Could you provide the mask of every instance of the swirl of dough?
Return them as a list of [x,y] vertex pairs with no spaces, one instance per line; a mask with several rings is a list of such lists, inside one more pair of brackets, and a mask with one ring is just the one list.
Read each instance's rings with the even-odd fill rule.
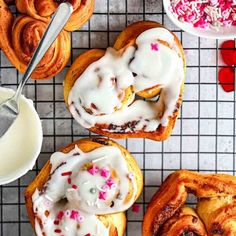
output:
[[208,230],[208,235],[212,236],[223,235],[235,235],[236,233],[236,203],[235,196],[223,196],[225,197],[205,198],[200,200],[197,205],[197,212],[198,214],[201,218],[206,226],[207,232]]
[[86,52],[78,57],[72,65],[67,74],[65,79],[64,88],[65,100],[74,118],[84,127],[96,133],[115,138],[144,137],[159,140],[164,140],[169,136],[174,126],[182,100],[183,89],[185,73],[185,60],[183,50],[179,41],[176,36],[159,24],[154,22],[139,22],[126,28],[119,36],[113,48],[108,48],[106,52],[96,49]]
[[[177,171],[170,175],[168,177],[154,196],[149,205],[144,217],[143,224],[143,235],[150,236],[159,235],[163,226],[163,224],[174,216],[181,208],[184,204],[187,198],[187,194],[190,193],[194,194],[199,200],[197,211],[198,214],[205,226],[207,231],[207,235],[234,235],[232,234],[217,234],[217,232],[228,232],[229,228],[231,227],[231,232],[236,233],[236,228],[231,226],[231,224],[235,224],[235,200],[233,200],[236,195],[236,178],[230,175],[218,174],[211,174],[207,175],[184,170]],[[226,223],[225,229],[224,227],[224,223]],[[222,231],[223,227],[224,231]]]
[[199,217],[193,209],[188,207],[182,207],[179,211],[175,213],[175,215],[166,221],[161,228],[159,235],[164,236],[207,236],[207,235],[204,224],[203,223]]
[[17,8],[21,13],[26,14],[36,19],[46,22],[48,22],[60,3],[65,2],[69,2],[73,5],[74,11],[68,22],[64,28],[68,31],[74,31],[79,29],[84,23],[88,21],[92,14],[94,9],[94,0],[67,0],[69,1],[61,0],[16,0],[16,4]]
[[26,191],[26,205],[31,222],[36,231],[37,235],[58,235],[58,233],[65,235],[75,235],[82,236],[86,235],[105,236],[123,236],[126,224],[125,216],[123,212],[129,208],[139,196],[142,190],[142,176],[141,171],[133,157],[122,147],[115,143],[104,139],[85,139],[72,144],[53,154],[48,162],[34,181],[29,186]]
[[[28,64],[47,26],[47,24],[41,21],[35,19],[28,16],[20,16],[15,19],[3,1],[1,0],[0,3],[0,35],[1,33],[0,42],[0,47],[4,52],[12,64],[22,73],[25,71]],[[63,69],[67,63],[69,59],[70,55],[70,37],[69,33],[63,30],[53,44],[49,49],[41,61],[32,74],[32,79],[47,79],[52,77],[59,73]]]

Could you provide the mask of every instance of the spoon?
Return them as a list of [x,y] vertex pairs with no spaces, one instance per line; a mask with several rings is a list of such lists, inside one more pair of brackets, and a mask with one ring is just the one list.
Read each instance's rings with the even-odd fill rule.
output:
[[71,15],[73,11],[73,6],[69,3],[63,3],[59,5],[57,10],[53,16],[47,28],[32,57],[29,63],[26,71],[21,81],[15,94],[10,98],[0,103],[0,139],[4,135],[14,122],[18,116],[20,111],[19,100],[23,90],[24,86],[30,77],[30,76],[45,54],[49,48],[53,43],[57,37],[64,27]]

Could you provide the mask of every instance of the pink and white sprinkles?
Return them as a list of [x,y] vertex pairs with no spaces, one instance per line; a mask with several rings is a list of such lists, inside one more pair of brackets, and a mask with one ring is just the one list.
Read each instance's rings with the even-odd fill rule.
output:
[[[78,222],[78,223],[82,223],[84,220],[85,219],[84,216],[79,213],[79,211],[75,210],[67,210],[65,211],[59,211],[57,215],[57,217],[54,221],[54,225],[60,226],[59,225],[60,223],[63,219],[65,217],[69,218]],[[55,233],[61,233],[62,231],[59,227],[54,230]]]
[[186,22],[191,24],[197,28],[207,29],[211,27],[216,29],[220,27],[229,27],[232,25],[236,26],[236,0],[170,0],[171,4],[169,10],[177,17],[180,22]]

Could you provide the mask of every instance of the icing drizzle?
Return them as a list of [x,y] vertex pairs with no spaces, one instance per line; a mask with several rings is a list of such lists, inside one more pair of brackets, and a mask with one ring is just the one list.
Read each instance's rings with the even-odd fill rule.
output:
[[[154,28],[145,31],[137,37],[136,42],[137,48],[130,46],[117,52],[114,48],[108,48],[105,55],[97,61],[91,64],[77,80],[70,92],[68,100],[69,108],[73,116],[80,124],[86,128],[91,128],[99,124],[104,131],[125,133],[143,131],[149,132],[156,131],[160,125],[167,126],[169,118],[177,108],[176,105],[179,98],[180,90],[184,77],[184,65],[178,47],[175,42],[174,37],[169,31],[164,28]],[[155,87],[159,85],[162,89],[157,101],[135,99],[134,95],[141,91]],[[123,100],[128,89],[132,89],[132,94],[128,100],[124,104]]]
[[33,208],[35,215],[35,228],[37,235],[45,235],[49,236],[53,235],[74,235],[83,236],[89,234],[94,236],[105,235],[109,236],[109,226],[105,226],[97,217],[96,215],[115,213],[127,210],[134,202],[137,190],[135,180],[132,173],[130,173],[126,162],[120,150],[114,146],[101,147],[87,153],[82,152],[76,145],[73,150],[66,154],[59,152],[54,153],[51,157],[51,170],[49,179],[45,184],[41,191],[36,190],[32,196],[33,204]]

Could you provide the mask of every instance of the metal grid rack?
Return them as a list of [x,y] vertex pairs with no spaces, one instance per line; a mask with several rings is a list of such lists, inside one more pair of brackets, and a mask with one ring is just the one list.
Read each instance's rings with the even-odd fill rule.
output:
[[[170,172],[183,168],[204,172],[224,172],[230,174],[235,174],[235,134],[236,130],[235,123],[236,111],[235,104],[236,92],[225,93],[218,84],[218,68],[224,66],[219,56],[220,40],[209,40],[197,38],[179,30],[169,20],[164,12],[161,0],[96,0],[95,12],[90,21],[81,30],[72,33],[72,55],[70,63],[61,74],[50,80],[44,81],[30,81],[25,90],[25,95],[34,100],[36,109],[39,113],[43,123],[44,135],[44,141],[42,151],[33,170],[20,179],[10,184],[0,187],[0,236],[33,235],[24,204],[24,191],[29,182],[35,177],[52,152],[74,140],[93,135],[82,128],[72,119],[64,104],[62,82],[66,70],[79,53],[90,48],[105,48],[113,43],[118,33],[129,24],[141,20],[153,20],[158,21],[177,34],[182,41],[186,53],[188,66],[183,105],[180,116],[173,133],[169,140],[165,142],[158,142],[142,139],[119,140],[118,142],[125,146],[136,158],[143,171],[145,185],[143,193],[137,202],[141,207],[140,213],[127,212],[128,221],[126,234],[130,236],[141,235],[141,223],[145,208],[160,184]],[[20,76],[1,51],[0,64],[1,85],[16,89]],[[190,196],[189,203],[194,203],[194,198]]]

